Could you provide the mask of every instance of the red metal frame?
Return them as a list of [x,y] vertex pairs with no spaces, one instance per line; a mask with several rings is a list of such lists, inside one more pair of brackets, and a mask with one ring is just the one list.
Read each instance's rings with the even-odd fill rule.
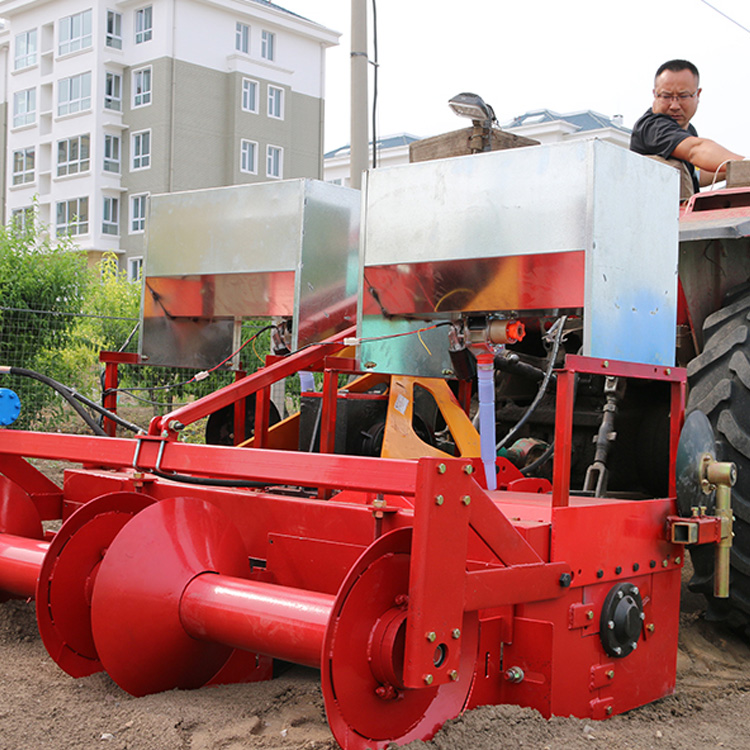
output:
[[[52,570],[81,570],[86,574],[40,576],[94,607],[79,606],[70,631],[54,630],[57,654],[69,652],[65,641],[92,632],[102,667],[133,692],[204,684],[238,647],[322,667],[325,700],[334,733],[342,746],[384,748],[391,742],[418,738],[404,727],[418,726],[423,740],[466,706],[513,701],[550,714],[603,718],[663,696],[674,688],[682,547],[666,538],[667,520],[675,511],[673,479],[667,497],[640,501],[580,497],[570,489],[570,453],[576,373],[597,373],[664,382],[669,385],[671,477],[686,393],[684,370],[570,356],[558,374],[553,484],[526,479],[506,459],[498,459],[500,491],[487,492],[476,458],[381,459],[334,454],[338,376],[347,361],[338,357],[346,333],[270,365],[207,397],[152,421],[149,434],[127,439],[0,430],[0,457],[4,472],[48,518],[54,511],[65,521]],[[271,383],[301,369],[323,371],[320,454],[268,449],[267,408]],[[252,449],[179,443],[179,427],[256,393],[256,441]],[[606,594],[625,580],[642,591],[644,620],[635,652],[615,660],[603,650],[599,634]],[[7,594],[28,596],[46,555],[45,546],[0,532],[0,586]],[[136,648],[124,650],[112,612],[127,588],[126,609],[137,607],[141,590],[153,606]],[[49,457],[84,465],[67,471],[63,490],[42,477],[25,459]],[[359,640],[333,633],[350,627],[375,647],[374,656],[357,652]],[[298,614],[290,626],[302,642],[276,635],[292,607]],[[113,494],[120,493],[126,518],[111,522]],[[268,668],[238,670],[247,680],[268,677]],[[251,483],[247,487],[215,486],[216,479]],[[101,547],[105,560],[91,569],[91,554]],[[196,484],[170,480],[170,474],[194,476]],[[363,587],[372,585],[389,594],[372,598]],[[60,666],[76,673],[75,660],[60,657]],[[340,672],[340,665],[351,661],[362,672]],[[44,600],[54,609],[61,600],[59,591]]]

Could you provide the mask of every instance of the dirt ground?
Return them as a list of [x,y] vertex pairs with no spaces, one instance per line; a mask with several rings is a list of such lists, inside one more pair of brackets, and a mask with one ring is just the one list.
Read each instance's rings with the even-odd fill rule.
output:
[[[63,673],[48,656],[37,632],[33,603],[11,601],[0,605],[0,750],[230,750],[263,749],[333,750],[336,746],[326,722],[317,671],[295,667],[270,682],[167,692],[141,698],[130,697],[103,674],[76,680]],[[562,717],[547,721],[534,711],[510,706],[479,708],[447,724],[432,741],[411,743],[411,750],[484,750],[606,748],[610,750],[741,748],[750,745],[750,647],[702,620],[702,600],[684,591],[676,694],[603,723]]]

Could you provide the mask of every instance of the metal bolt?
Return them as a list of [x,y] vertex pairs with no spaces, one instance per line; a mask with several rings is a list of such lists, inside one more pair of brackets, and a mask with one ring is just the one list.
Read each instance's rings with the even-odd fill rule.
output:
[[568,573],[562,573],[559,579],[560,586],[566,588],[570,586],[572,581],[572,576]]
[[666,374],[669,375],[671,374],[671,368],[666,368],[665,371]]
[[632,593],[634,596],[639,595],[639,588],[635,586],[632,589]]
[[632,650],[636,650],[638,646],[638,644],[636,641],[632,641],[634,642],[631,642],[631,646]]
[[506,679],[511,682],[516,684],[522,682],[525,676],[524,672],[522,668],[517,666],[513,666],[506,670],[505,675]]
[[454,371],[450,369],[443,369],[442,371],[442,375],[448,377],[450,377],[454,375]]
[[669,563],[668,559],[664,559],[662,562],[662,567],[666,568],[667,566],[668,568],[668,563]]
[[436,505],[440,506],[443,505],[444,501],[444,495],[440,494],[436,496],[435,501]]
[[367,369],[371,369],[375,367],[376,367],[376,362],[372,361],[369,361],[364,363],[364,368]]
[[453,629],[453,630],[451,634],[453,639],[459,639],[461,635],[461,630],[457,628]]
[[675,559],[675,564],[679,565],[681,562],[681,557],[679,556],[678,555]]
[[605,714],[608,716],[611,716],[613,712],[613,710],[612,706],[607,706],[605,710]]
[[161,434],[162,435],[160,436],[165,438],[169,436],[169,434],[168,430],[164,429],[166,430],[162,430]]
[[614,670],[608,670],[605,674],[608,679],[613,679],[614,677]]
[[645,620],[645,613],[643,612],[641,612],[639,616],[642,621]]
[[604,571],[600,569],[596,572],[597,579],[598,578],[602,578],[604,574]]
[[472,464],[468,464],[463,467],[464,474],[470,475],[474,472],[474,468]]
[[466,506],[468,506],[469,505],[471,501],[471,497],[468,495],[466,495],[461,498],[461,502]]
[[456,670],[452,670],[449,674],[449,678],[453,681],[457,681],[459,677],[459,675],[457,671]]
[[622,590],[618,590],[616,595],[618,599],[623,599],[624,595],[623,591]]
[[443,463],[441,463],[437,465],[437,472],[440,474],[445,474],[446,470],[446,465]]
[[651,633],[653,633],[655,629],[655,627],[654,623],[649,623],[646,627],[647,631]]
[[594,611],[592,610],[588,610],[586,613],[586,618],[589,620],[593,620],[594,616]]
[[607,624],[608,629],[613,630],[614,630],[615,626],[615,622],[613,620],[609,620]]
[[434,679],[432,674],[426,674],[423,679],[424,679],[424,683],[427,685],[431,685],[433,683],[433,679]]
[[436,633],[433,631],[429,631],[431,632],[426,633],[426,637],[429,642],[431,643],[435,641],[436,639]]
[[619,656],[622,652],[622,648],[618,646],[613,648],[613,650],[615,654]]
[[609,366],[609,361],[605,360],[604,360],[602,364],[603,368],[608,368]]

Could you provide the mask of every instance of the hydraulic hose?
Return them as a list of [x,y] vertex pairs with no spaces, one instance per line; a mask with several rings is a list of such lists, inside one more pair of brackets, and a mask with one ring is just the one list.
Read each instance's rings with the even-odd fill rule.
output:
[[524,414],[516,424],[496,446],[496,451],[502,448],[514,438],[532,415],[538,406],[546,392],[549,383],[553,374],[553,370],[561,342],[564,331],[565,322],[567,321],[567,316],[562,316],[556,322],[550,331],[557,329],[547,368],[544,376],[536,395]]
[[79,415],[95,434],[102,436],[108,436],[104,430],[86,410],[83,405],[95,410],[125,428],[134,432],[143,432],[142,428],[120,417],[67,386],[43,374],[23,368],[12,366],[0,366],[0,374],[7,374],[34,379],[52,388],[62,396]]

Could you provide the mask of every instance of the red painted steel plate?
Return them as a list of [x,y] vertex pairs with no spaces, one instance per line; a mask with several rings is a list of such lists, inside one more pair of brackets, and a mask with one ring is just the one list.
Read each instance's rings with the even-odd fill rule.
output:
[[[384,749],[392,742],[402,744],[414,740],[431,738],[445,721],[458,715],[466,704],[476,657],[478,630],[476,616],[470,615],[464,617],[460,677],[456,682],[418,689],[400,689],[396,699],[381,698],[375,691],[383,685],[374,674],[370,656],[378,636],[380,624],[392,623],[409,590],[411,529],[399,529],[382,537],[369,547],[349,572],[338,594],[324,642],[321,671],[322,687],[329,724],[337,741],[345,750]],[[390,633],[395,665],[403,658],[403,635]],[[379,642],[389,641],[382,636]]]
[[42,539],[44,535],[40,516],[29,494],[13,481],[4,476],[0,475],[0,532],[36,539]]
[[185,586],[196,575],[209,571],[244,578],[248,571],[247,553],[237,530],[220,509],[206,502],[192,498],[183,497],[163,500],[142,511],[122,529],[110,546],[100,567],[94,587],[92,602],[92,627],[96,648],[105,670],[120,687],[136,696],[177,688],[194,688],[204,685],[221,669],[233,651],[230,647],[196,640],[187,635],[179,617],[179,602]]
[[66,672],[74,677],[81,677],[100,671],[102,667],[97,655],[91,630],[91,615],[90,611],[92,587],[101,561],[108,547],[122,528],[139,512],[153,503],[153,499],[145,495],[131,492],[113,492],[99,497],[82,506],[67,519],[53,539],[40,571],[36,594],[38,627],[45,646],[53,660]]

